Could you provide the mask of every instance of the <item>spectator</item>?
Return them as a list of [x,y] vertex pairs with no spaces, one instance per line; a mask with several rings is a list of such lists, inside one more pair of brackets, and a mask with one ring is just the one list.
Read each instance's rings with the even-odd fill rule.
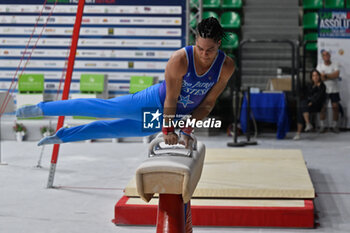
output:
[[326,87],[327,99],[321,111],[320,118],[320,131],[321,133],[325,132],[325,127],[326,111],[329,99],[331,100],[332,109],[333,115],[333,120],[331,126],[332,131],[338,134],[339,130],[338,126],[339,110],[339,103],[340,99],[338,81],[340,72],[338,64],[331,62],[331,55],[330,51],[323,49],[321,52],[323,63],[318,64],[316,69],[321,73],[321,78],[324,83]]
[[305,132],[311,131],[314,128],[310,122],[310,113],[320,112],[323,106],[326,99],[326,88],[325,84],[321,81],[321,74],[315,69],[313,69],[310,74],[311,83],[307,85],[305,98],[301,101],[300,106],[298,113],[298,117],[297,132],[293,139],[299,141],[304,122],[306,124],[305,128]]

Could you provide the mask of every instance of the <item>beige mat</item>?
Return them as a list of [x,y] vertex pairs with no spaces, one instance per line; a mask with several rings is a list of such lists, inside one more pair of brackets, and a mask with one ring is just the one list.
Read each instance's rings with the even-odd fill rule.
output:
[[[313,186],[300,150],[278,150],[256,149],[238,149],[228,148],[226,149],[207,149],[202,175],[193,197],[216,198],[224,197],[225,198],[295,198],[306,199],[315,197]],[[136,189],[135,178],[129,182],[125,190],[125,195],[130,196],[138,196]]]
[[[191,206],[223,206],[228,207],[226,206],[237,207],[305,207],[305,203],[304,200],[285,200],[275,199],[271,200],[257,199],[251,200],[253,199],[191,199]],[[134,198],[129,198],[125,204],[128,205],[158,205],[158,198],[153,198],[148,204],[140,198],[132,197]]]

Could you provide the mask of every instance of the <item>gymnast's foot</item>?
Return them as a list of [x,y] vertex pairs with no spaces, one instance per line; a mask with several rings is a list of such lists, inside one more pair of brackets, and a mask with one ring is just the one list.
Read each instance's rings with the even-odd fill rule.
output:
[[25,106],[18,109],[17,109],[16,113],[16,117],[19,118],[37,117],[43,116],[43,113],[41,109],[36,105],[33,105],[29,106]]
[[51,135],[53,136],[48,136],[43,138],[39,141],[38,146],[49,144],[60,144],[64,142],[57,136],[55,135]]

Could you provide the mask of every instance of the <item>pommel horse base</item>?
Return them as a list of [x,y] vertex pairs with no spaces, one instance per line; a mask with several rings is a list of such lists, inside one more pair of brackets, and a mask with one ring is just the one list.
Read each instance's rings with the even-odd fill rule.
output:
[[[300,150],[243,149],[207,149],[201,178],[192,196],[191,202],[192,222],[194,226],[273,227],[294,228],[311,228],[315,227],[314,218],[314,204],[315,192],[304,160]],[[115,218],[113,222],[118,225],[155,225],[157,220],[157,199],[153,198],[149,203],[145,203],[137,192],[136,187],[136,178],[129,182],[125,190],[125,195],[117,203],[115,207]]]
[[157,215],[157,233],[192,233],[192,228],[190,200],[201,176],[204,161],[205,147],[201,142],[197,142],[195,138],[189,146],[190,149],[187,149],[183,146],[170,146],[161,147],[160,145],[165,141],[159,136],[150,143],[149,150],[149,157],[138,168],[136,172],[136,183],[137,191],[141,198],[147,203],[151,200],[155,193],[159,193],[159,201]]

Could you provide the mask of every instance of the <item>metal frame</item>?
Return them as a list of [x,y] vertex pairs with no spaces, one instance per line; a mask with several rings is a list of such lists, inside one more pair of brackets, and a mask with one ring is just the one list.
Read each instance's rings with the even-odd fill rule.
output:
[[[196,35],[196,30],[190,27],[190,15],[191,11],[190,2],[192,0],[187,0],[187,24],[186,28],[187,32],[186,44],[190,43],[189,42],[189,38],[190,34]],[[197,14],[196,12],[195,16],[197,19],[197,23],[201,21],[202,20],[203,4],[203,0],[198,0],[198,4],[195,9],[197,9]]]
[[[305,88],[306,82],[306,48],[307,44],[313,43],[318,41],[316,40],[306,40],[308,41],[303,41],[303,53],[302,70],[302,88]],[[316,52],[317,54],[317,51]]]
[[[252,43],[283,43],[288,44],[291,46],[292,52],[292,63],[291,61],[292,69],[292,91],[293,95],[298,94],[297,92],[300,86],[299,79],[299,72],[297,72],[299,65],[299,48],[299,43],[298,41],[286,40],[261,40],[249,39],[247,40],[242,40],[240,44],[238,50],[238,68],[237,83],[239,80],[239,87],[241,87],[242,82],[242,67],[241,63],[242,55],[242,48],[245,44]],[[297,81],[295,81],[295,76],[296,78]]]
[[[76,18],[73,30],[72,39],[70,50],[66,75],[63,92],[62,96],[62,100],[67,100],[69,94],[72,75],[74,67],[74,64],[78,42],[80,29],[83,13],[85,2],[85,0],[79,0],[76,16]],[[47,188],[53,188],[53,184],[56,167],[59,151],[60,144],[55,144],[53,150],[52,154],[51,163],[47,184]],[[65,117],[63,116],[59,116],[56,131],[58,130],[63,126]]]
[[237,126],[238,122],[238,117],[239,111],[238,106],[239,92],[241,91],[242,81],[242,49],[245,44],[252,43],[282,43],[291,45],[292,57],[291,61],[292,69],[292,93],[294,97],[296,97],[298,107],[300,102],[299,95],[300,88],[299,73],[299,43],[298,41],[286,40],[263,40],[249,39],[241,41],[238,50],[238,68],[236,77],[234,85],[235,103],[234,116],[234,134],[233,143],[231,142],[226,145],[235,147],[240,146],[245,146],[245,142],[238,142],[237,140],[238,130]]

